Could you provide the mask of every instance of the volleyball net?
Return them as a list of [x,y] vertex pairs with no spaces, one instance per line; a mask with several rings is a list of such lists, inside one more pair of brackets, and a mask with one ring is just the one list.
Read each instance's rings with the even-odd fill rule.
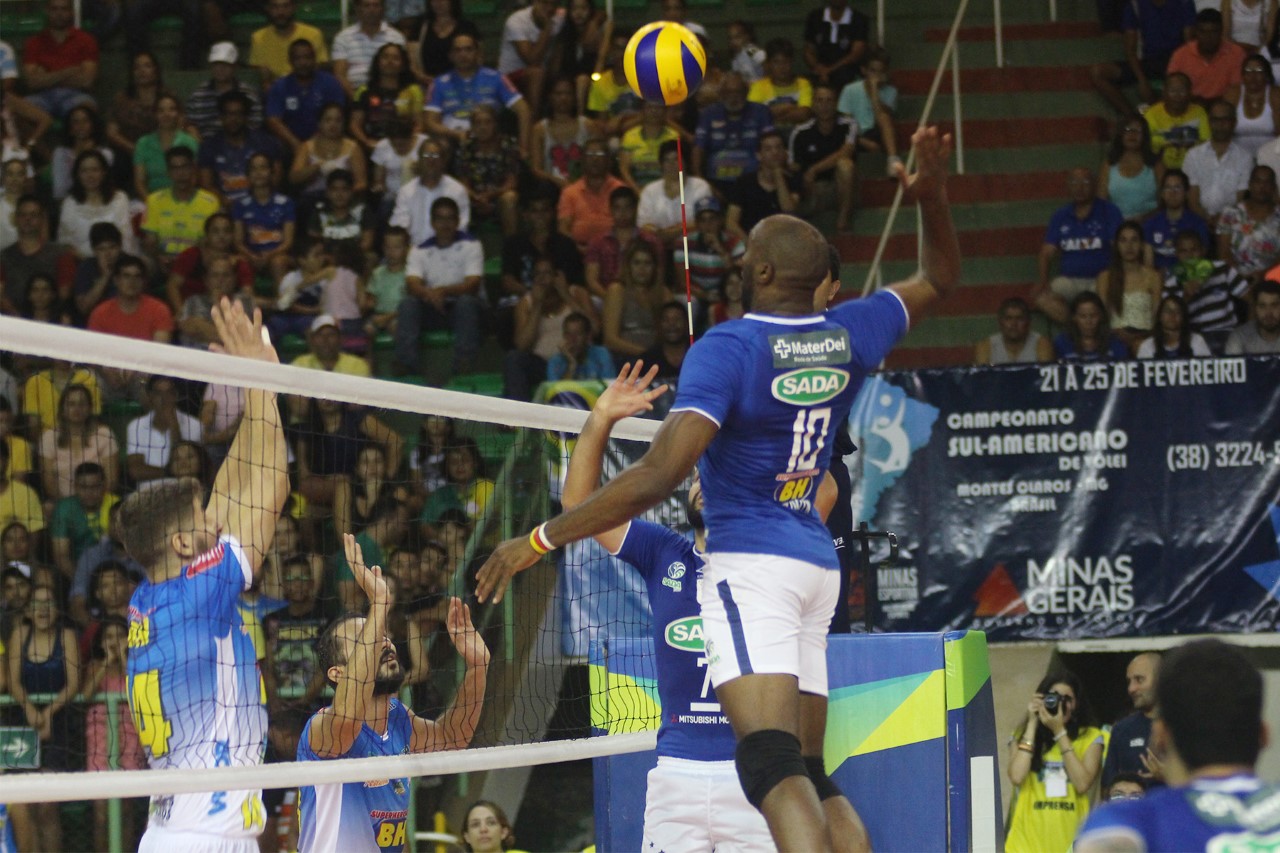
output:
[[[278,365],[0,317],[0,366],[14,379],[0,408],[0,443],[7,449],[7,501],[0,499],[5,603],[3,633],[12,679],[0,703],[0,803],[76,802],[206,791],[295,788],[302,784],[461,774],[643,750],[654,745],[654,701],[593,701],[584,669],[593,641],[652,635],[644,582],[590,541],[564,548],[518,576],[502,603],[479,605],[474,598],[475,573],[497,542],[527,531],[555,512],[573,442],[604,383],[558,383],[539,390],[547,404],[522,403],[288,365]],[[231,439],[243,425],[247,390],[276,392],[287,444],[289,494],[256,582],[235,604],[263,677],[261,687],[234,692],[244,729],[228,738],[249,749],[266,738],[268,764],[212,768],[188,757],[176,769],[148,770],[142,745],[159,746],[158,738],[227,738],[226,733],[180,731],[183,708],[162,707],[181,692],[126,686],[125,662],[150,640],[129,634],[129,599],[144,571],[120,541],[135,545],[114,503],[193,477],[208,491],[222,465],[245,462]],[[335,616],[368,608],[340,546],[343,532],[355,533],[369,565],[381,565],[395,598],[387,628],[406,678],[398,694],[418,715],[434,718],[458,703],[482,701],[458,692],[466,668],[445,626],[451,596],[470,602],[473,625],[491,653],[486,686],[470,749],[294,764],[299,734],[309,715],[329,702],[333,693],[317,658],[316,641]],[[618,425],[603,463],[606,479],[643,453],[658,423],[633,418]],[[676,526],[686,523],[683,495],[654,509],[649,518]],[[247,502],[266,491],[249,481],[233,497]],[[276,474],[264,458],[249,460],[263,481]],[[588,739],[592,724],[612,735]],[[43,657],[47,679],[32,676]]]

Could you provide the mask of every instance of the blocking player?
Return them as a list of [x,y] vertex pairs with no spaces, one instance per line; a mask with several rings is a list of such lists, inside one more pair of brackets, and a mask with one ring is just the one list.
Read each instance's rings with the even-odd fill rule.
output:
[[[147,570],[128,607],[127,690],[138,736],[153,769],[258,765],[265,749],[267,718],[254,647],[237,607],[241,592],[250,587],[272,540],[278,515],[288,494],[286,447],[275,393],[249,387],[245,392],[245,412],[227,457],[216,476],[207,506],[201,484],[191,477],[134,494],[122,505],[120,520],[126,550]],[[254,851],[265,820],[259,790],[152,796],[148,826],[139,846],[139,851]],[[263,334],[260,311],[250,319],[239,304],[224,299],[211,313],[222,344],[214,349],[242,357],[276,364],[278,357]]]
[[[637,519],[593,536],[609,553],[634,567],[646,581],[654,628],[658,689],[663,713],[658,738],[658,766],[648,773],[643,848],[686,853],[724,849],[774,851],[767,824],[744,796],[733,765],[735,741],[731,727],[724,720],[707,675],[707,661],[702,648],[677,647],[668,642],[668,631],[701,623],[697,594],[702,581],[705,540],[702,492],[696,471],[687,499],[687,515],[694,532],[693,542],[662,525]],[[641,361],[625,367],[596,402],[572,452],[563,489],[562,502],[566,510],[578,505],[599,487],[603,456],[613,427],[624,418],[653,409],[652,402],[668,390],[666,385],[650,388],[659,368],[644,373]],[[830,511],[835,486],[828,478],[816,499],[822,516]]]
[[501,598],[512,575],[556,546],[617,527],[673,492],[697,462],[706,499],[707,563],[700,601],[712,682],[738,739],[734,760],[747,798],[764,813],[779,849],[824,850],[851,843],[847,831],[828,831],[828,818],[839,817],[840,792],[823,771],[820,750],[826,715],[825,637],[838,590],[838,564],[829,533],[816,516],[793,506],[790,497],[824,472],[831,455],[830,431],[845,419],[866,373],[876,367],[910,325],[956,285],[961,259],[945,190],[951,139],[928,127],[913,135],[918,165],[914,174],[896,169],[907,196],[918,203],[922,224],[921,270],[913,277],[865,299],[852,300],[815,316],[815,291],[828,275],[827,243],[819,231],[805,221],[785,215],[769,216],[753,229],[742,264],[753,308],[743,320],[714,327],[692,348],[683,365],[675,403],[646,454],[577,507],[500,546],[477,574],[479,599]]
[[1156,690],[1157,709],[1151,734],[1154,751],[1163,753],[1164,776],[1171,786],[1150,791],[1144,799],[1110,802],[1090,813],[1073,846],[1078,853],[1138,853],[1142,851],[1274,851],[1280,838],[1280,785],[1261,782],[1254,773],[1259,752],[1268,744],[1268,729],[1263,720],[1263,682],[1260,674],[1239,649],[1213,638],[1186,643],[1163,658]]
[[[472,623],[468,607],[452,597],[445,622],[451,639],[467,669],[453,702],[436,721],[418,717],[395,698],[406,676],[387,633],[387,620],[393,601],[379,566],[365,567],[361,548],[351,534],[344,534],[344,552],[358,584],[371,603],[366,617],[351,614],[337,618],[317,642],[318,663],[336,689],[332,705],[317,712],[306,723],[298,743],[298,761],[369,757],[465,748],[471,740],[482,710],[490,653]],[[408,777],[370,782],[336,783],[301,787],[299,853],[404,850],[410,793]]]

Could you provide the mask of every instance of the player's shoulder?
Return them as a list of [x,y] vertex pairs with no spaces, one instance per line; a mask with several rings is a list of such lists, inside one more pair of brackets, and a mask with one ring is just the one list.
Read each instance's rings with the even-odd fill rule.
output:
[[692,547],[690,540],[665,525],[636,518],[630,524],[620,553],[633,547],[661,548],[677,550],[684,550]]

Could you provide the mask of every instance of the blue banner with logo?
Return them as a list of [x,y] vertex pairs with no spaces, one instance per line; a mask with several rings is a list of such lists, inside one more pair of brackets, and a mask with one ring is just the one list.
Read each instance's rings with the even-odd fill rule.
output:
[[1280,357],[1171,360],[889,372],[869,378],[854,405],[849,425],[860,452],[847,459],[853,478],[853,518],[898,535],[902,549],[896,565],[877,569],[879,626],[890,631],[984,630],[992,641],[1218,632],[1270,632],[1280,624]]

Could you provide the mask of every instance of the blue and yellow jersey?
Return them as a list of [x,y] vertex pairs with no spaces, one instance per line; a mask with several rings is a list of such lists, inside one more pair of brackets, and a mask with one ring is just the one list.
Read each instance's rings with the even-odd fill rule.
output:
[[[224,535],[213,549],[199,556],[176,577],[156,584],[144,578],[130,601],[127,671],[129,701],[139,739],[153,769],[259,765],[264,752],[267,724],[254,645],[241,616],[238,597],[252,582],[251,568],[237,539]],[[151,801],[152,823],[168,829],[232,837],[254,837],[264,824],[260,790],[219,792],[156,797]]]
[[[405,848],[410,790],[408,777],[358,782],[327,784],[301,787],[299,853],[394,853]],[[396,698],[390,698],[386,734],[379,734],[366,724],[348,751],[337,758],[363,758],[408,753],[412,737],[412,715]],[[318,714],[309,719],[300,737],[297,754],[298,761],[328,760],[313,752],[310,745],[310,732]]]

